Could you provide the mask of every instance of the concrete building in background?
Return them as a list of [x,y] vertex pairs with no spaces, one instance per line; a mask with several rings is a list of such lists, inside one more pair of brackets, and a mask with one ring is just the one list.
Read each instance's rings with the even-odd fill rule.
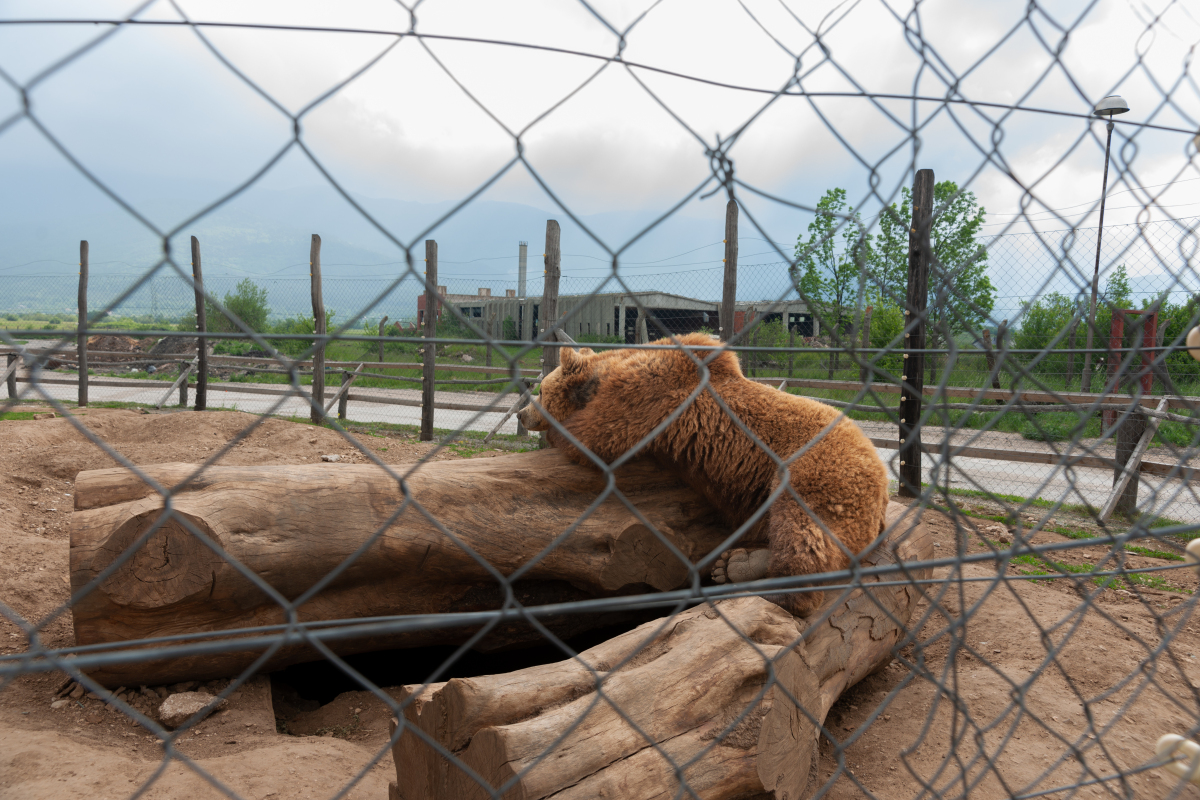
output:
[[[704,329],[716,332],[719,304],[664,292],[650,291],[631,293],[607,293],[592,295],[560,295],[559,314],[567,333],[578,341],[593,337],[618,337],[628,344],[636,344],[638,318],[642,307],[671,334],[684,334]],[[490,289],[481,288],[476,295],[448,294],[445,287],[439,287],[444,303],[453,306],[485,330],[490,326],[491,335],[508,339],[518,339],[527,322],[538,332],[540,298],[518,298],[516,290],[506,290],[505,296],[493,296]],[[741,330],[752,308],[756,314],[764,314],[767,322],[786,320],[802,336],[818,336],[818,324],[802,301],[774,304],[768,301],[737,303],[735,313],[735,331]],[[658,339],[663,333],[649,318],[645,329],[650,342]],[[422,294],[417,296],[418,324],[423,324],[426,298]],[[439,308],[439,320],[444,312]]]

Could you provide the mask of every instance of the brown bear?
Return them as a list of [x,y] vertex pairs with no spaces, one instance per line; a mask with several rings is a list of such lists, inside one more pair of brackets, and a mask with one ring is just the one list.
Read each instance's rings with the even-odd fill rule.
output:
[[[886,469],[862,430],[832,407],[745,379],[735,354],[724,350],[708,363],[711,390],[767,447],[785,461],[804,446],[810,445],[790,466],[790,482],[796,493],[851,553],[859,554],[882,532],[888,502]],[[700,382],[700,369],[689,355],[681,349],[591,351],[562,348],[561,365],[542,380],[538,399],[520,411],[520,420],[527,429],[548,431],[550,443],[581,464],[595,464],[548,423],[547,416],[557,420],[574,438],[607,464],[629,451],[686,400]],[[742,525],[764,504],[780,478],[775,462],[740,429],[706,389],[642,451],[674,471],[709,499],[732,527]],[[849,559],[786,491],[775,500],[764,520],[769,551],[767,576],[775,577],[826,572],[847,568]],[[774,598],[793,614],[806,614],[822,603],[822,592],[803,592]],[[684,345],[711,347],[715,340],[706,334],[689,334],[678,339]],[[746,539],[761,538],[761,523]],[[693,350],[701,361],[712,351]]]

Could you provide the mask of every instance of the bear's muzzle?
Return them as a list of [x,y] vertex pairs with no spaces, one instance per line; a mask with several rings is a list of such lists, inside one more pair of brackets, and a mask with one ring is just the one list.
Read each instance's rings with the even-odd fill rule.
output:
[[517,412],[517,416],[518,420],[525,429],[531,431],[537,431],[548,430],[550,426],[545,419],[536,405],[531,401]]

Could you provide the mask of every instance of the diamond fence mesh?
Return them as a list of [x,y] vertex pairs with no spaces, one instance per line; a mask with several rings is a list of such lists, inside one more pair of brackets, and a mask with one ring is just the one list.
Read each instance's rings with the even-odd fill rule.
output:
[[[783,6],[798,27],[781,40],[756,5],[736,8],[789,57],[777,89],[760,89],[643,64],[622,54],[663,11],[653,4],[623,28],[589,5],[586,19],[617,45],[605,54],[424,32],[411,8],[406,29],[197,20],[172,3],[170,15],[95,19],[0,19],[4,30],[73,28],[92,37],[29,78],[0,73],[18,101],[0,133],[31,132],[161,242],[164,257],[128,272],[92,271],[83,245],[80,275],[0,274],[7,450],[0,662],[0,782],[13,796],[632,797],[1183,797],[1199,772],[1200,694],[1192,542],[1200,525],[1195,473],[1200,366],[1186,346],[1200,319],[1195,226],[1163,193],[1196,179],[1196,95],[1189,59],[1164,72],[1139,44],[1114,89],[1137,86],[1150,113],[1109,127],[1112,160],[1089,94],[1077,89],[1061,111],[1036,102],[1038,85],[1086,71],[1063,52],[1104,15],[1093,6],[1069,21],[1036,2],[954,69],[936,12],[842,3],[812,26]],[[694,140],[699,181],[625,240],[597,235],[536,165],[529,130],[569,110],[554,102],[524,131],[506,129],[512,157],[417,235],[405,239],[358,201],[305,138],[306,117],[398,48],[419,48],[484,112],[494,112],[437,52],[447,47],[521,47],[537,57],[591,60],[597,74],[619,73]],[[225,73],[268,100],[292,127],[280,151],[214,202],[165,226],[71,148],[35,100],[49,79],[71,75],[95,46],[116,47],[133,30],[194,36]],[[300,155],[394,250],[385,275],[323,274],[315,235],[306,277],[229,277],[217,261],[180,258],[177,237],[245,195],[288,152]],[[508,171],[525,172],[556,211],[528,276],[472,277],[438,265],[438,228],[464,213]],[[379,37],[390,43],[301,111],[291,112],[221,50],[220,29]],[[735,172],[744,142],[778,103],[807,103],[814,124],[863,169],[860,191],[784,192]],[[708,195],[727,201],[725,229],[677,246],[697,269],[635,268],[625,250]],[[706,139],[651,81],[663,76],[759,98],[729,136]],[[867,56],[839,55],[835,35],[862,23],[909,48],[910,93],[879,93],[857,82]],[[1056,209],[1046,187],[1089,158],[1105,168],[1101,197],[1119,194],[1140,217],[1104,225],[1102,200]],[[1019,94],[973,85],[969,77],[1018,39],[1046,61]],[[1141,21],[1143,37],[1175,35],[1188,9],[1168,2]],[[989,224],[973,193],[1017,198],[1020,211]],[[83,747],[66,775],[37,768],[39,755]],[[883,143],[860,141],[859,105],[879,114]],[[584,269],[567,233],[599,248],[605,267]],[[762,220],[786,209],[797,239],[778,242]],[[970,146],[937,174],[927,170],[951,138]],[[1058,126],[1036,154],[1003,143]]]

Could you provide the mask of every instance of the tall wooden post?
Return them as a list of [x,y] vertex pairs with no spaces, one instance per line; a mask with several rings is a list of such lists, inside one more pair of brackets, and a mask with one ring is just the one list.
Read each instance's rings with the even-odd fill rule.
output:
[[326,334],[326,316],[323,301],[320,257],[321,239],[319,235],[313,233],[310,247],[311,283],[311,292],[314,322],[314,341],[312,387],[312,406],[309,417],[313,423],[322,423],[324,416],[325,376],[325,343],[322,337]]
[[[559,223],[555,220],[547,220],[546,229],[544,290],[540,311],[540,326],[545,342],[557,342],[556,337],[551,333],[558,320],[558,304],[561,270],[560,239],[561,233]],[[543,374],[547,375],[559,365],[559,347],[544,346],[543,351]]]
[[87,323],[88,306],[87,297],[88,279],[89,243],[84,239],[80,243],[80,265],[78,289],[77,348],[78,374],[78,392],[77,401],[79,407],[86,407],[88,403]]
[[188,402],[188,380],[186,379],[181,382],[179,388],[179,405],[181,408],[187,406]]
[[724,274],[722,300],[719,313],[720,339],[725,343],[734,336],[734,321],[736,297],[738,246],[738,205],[731,198],[727,203],[726,211],[724,249]]
[[425,298],[424,339],[421,420],[419,439],[425,441],[433,441],[436,364],[436,346],[434,342],[436,335],[440,298],[437,286],[437,242],[433,240],[426,240],[426,284]]
[[206,320],[206,305],[204,295],[200,247],[197,237],[192,236],[190,240],[191,246],[192,266],[196,307],[197,353],[197,378],[194,410],[203,412],[206,408],[207,386],[207,340],[202,334],[207,333]]
[[[378,330],[378,335],[382,338],[385,334],[386,324],[389,318],[386,314],[379,323]],[[382,339],[378,343],[378,348],[379,362],[384,363],[384,343]]]
[[[870,333],[873,310],[873,306],[868,306],[864,311],[860,350],[864,351],[860,354],[860,358],[864,362],[870,358],[869,354],[865,352],[870,348]],[[866,384],[869,370],[865,363],[860,368],[860,382]]]
[[924,375],[925,322],[928,288],[928,270],[931,251],[930,236],[934,190],[934,172],[930,169],[921,169],[916,174],[912,191],[913,213],[909,237],[908,278],[905,317],[905,350],[903,356],[901,399],[899,407],[899,495],[907,497],[918,497],[921,491],[922,459],[920,419],[922,410]]
[[6,381],[8,393],[8,397],[12,399],[17,397],[16,376],[17,369],[12,368],[14,361],[18,360],[19,356],[14,353],[8,353],[7,360],[6,371],[10,370]]

